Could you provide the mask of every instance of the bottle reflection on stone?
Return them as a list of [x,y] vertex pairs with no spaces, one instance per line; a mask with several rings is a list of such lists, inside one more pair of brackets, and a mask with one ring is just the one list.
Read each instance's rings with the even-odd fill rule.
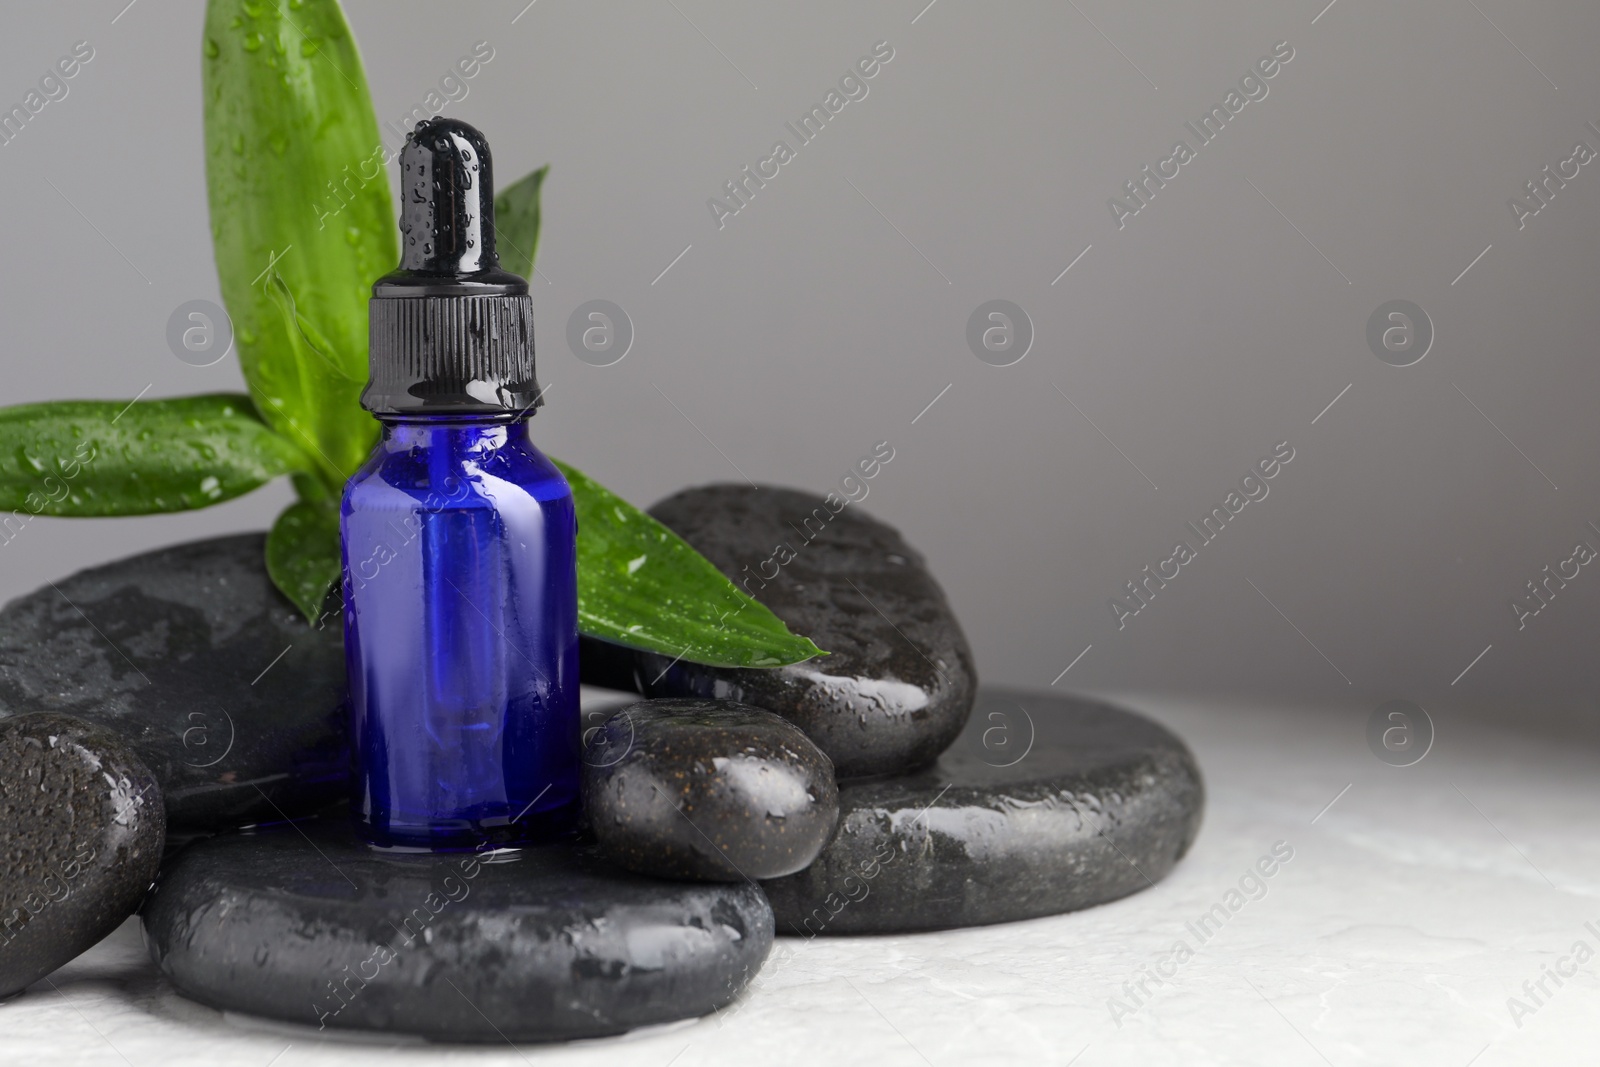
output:
[[447,850],[523,844],[566,831],[575,817],[578,788],[576,521],[570,488],[530,440],[528,420],[537,405],[531,308],[525,280],[499,269],[494,239],[492,174],[488,145],[477,130],[453,119],[419,123],[402,152],[401,268],[375,283],[371,305],[371,379],[361,401],[383,424],[381,439],[369,461],[349,480],[341,507],[346,637],[354,754],[353,809],[358,830],[374,844]]

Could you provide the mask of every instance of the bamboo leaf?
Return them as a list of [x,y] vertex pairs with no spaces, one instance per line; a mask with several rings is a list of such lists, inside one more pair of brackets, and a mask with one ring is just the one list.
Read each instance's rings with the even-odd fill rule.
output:
[[793,634],[771,611],[737,588],[710,562],[669,529],[572,467],[556,462],[573,490],[578,519],[578,567],[580,630],[589,636],[713,666],[777,667],[825,654],[807,638]]
[[284,474],[309,472],[314,464],[303,451],[268,427],[256,414],[247,397],[237,394],[215,394],[129,403],[125,401],[61,401],[0,408],[0,509],[56,516],[124,516],[201,508],[234,498]]
[[495,197],[495,224],[497,247],[503,268],[531,280],[533,275],[541,224],[541,193],[542,183],[549,169],[547,165],[532,172],[513,184],[502,189]]
[[308,320],[299,312],[297,304],[284,279],[274,270],[270,270],[263,284],[284,318],[286,326],[291,333],[298,335],[299,340],[311,354],[320,359],[327,371],[348,382],[353,382],[364,387],[365,375],[353,375],[330,354],[335,351],[335,347],[322,330]]
[[266,546],[266,565],[272,581],[301,611],[310,623],[317,619],[330,587],[340,577],[341,563],[337,505],[298,501],[280,514],[269,533]]
[[[367,306],[371,283],[399,262],[393,209],[386,168],[390,154],[381,142],[359,55],[338,3],[333,0],[209,0],[204,31],[203,77],[209,204],[218,273],[252,398],[266,421],[319,459],[321,478],[336,486],[365,460],[377,433],[376,422],[360,415],[356,402],[366,376]],[[287,317],[271,286],[275,274],[298,302],[298,314],[320,330],[315,343]]]

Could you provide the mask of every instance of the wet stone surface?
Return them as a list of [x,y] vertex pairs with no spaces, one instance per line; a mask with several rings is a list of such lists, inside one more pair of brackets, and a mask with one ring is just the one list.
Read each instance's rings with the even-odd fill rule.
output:
[[106,729],[58,714],[36,713],[0,721],[0,997],[9,995],[44,977],[96,943],[136,910],[155,876],[164,845],[165,817],[160,790],[153,776],[124,741]]
[[166,865],[142,916],[152,959],[181,993],[207,1005],[318,1027],[384,1030],[449,1041],[501,1043],[594,1037],[707,1013],[733,1000],[759,968],[773,943],[772,911],[753,884],[666,882],[619,871],[589,849],[564,842],[512,852],[435,854],[385,852],[358,843],[345,818],[330,818],[256,832],[218,836],[191,846]]
[[313,627],[273,588],[263,563],[264,534],[247,534],[184,544],[89,569],[10,602],[0,613],[0,717],[37,710],[63,712],[105,726],[127,739],[160,783],[174,827],[217,828],[311,812],[344,795],[346,717],[342,625],[337,613]]
[[985,688],[962,738],[931,767],[915,774],[841,785],[839,829],[816,863],[798,874],[764,883],[782,935],[886,933],[982,925],[1066,912],[1114,900],[1149,887],[1167,874],[1190,847],[1199,829],[1205,794],[1198,767],[1182,740],[1149,719],[1103,704],[1040,693]]
[[636,680],[649,696],[693,696],[731,699],[773,711],[798,725],[833,761],[840,778],[897,773],[931,763],[956,737],[966,723],[976,688],[976,675],[966,638],[921,556],[893,529],[836,496],[825,498],[787,489],[714,484],[680,492],[656,504],[649,512],[695,547],[732,580],[831,655],[776,670],[714,668],[640,653]]
[[795,725],[771,712],[730,701],[667,699],[637,702],[614,715],[587,739],[583,771],[583,799],[587,822],[606,858],[631,870],[668,877],[723,881],[778,877],[803,869],[817,856],[833,832],[838,814],[838,792],[831,762]]

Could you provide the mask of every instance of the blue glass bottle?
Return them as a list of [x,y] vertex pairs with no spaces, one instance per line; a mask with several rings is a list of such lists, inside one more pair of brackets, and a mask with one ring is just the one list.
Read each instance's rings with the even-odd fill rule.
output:
[[499,269],[494,247],[491,162],[483,136],[462,122],[438,119],[419,124],[402,151],[402,267],[376,283],[371,308],[371,380],[361,402],[382,421],[382,437],[369,461],[348,481],[341,508],[346,645],[354,759],[352,808],[358,831],[373,844],[446,850],[519,845],[565,831],[575,819],[578,793],[578,704],[576,522],[571,493],[561,474],[530,441],[528,417],[540,395],[533,371],[531,310],[525,281]]

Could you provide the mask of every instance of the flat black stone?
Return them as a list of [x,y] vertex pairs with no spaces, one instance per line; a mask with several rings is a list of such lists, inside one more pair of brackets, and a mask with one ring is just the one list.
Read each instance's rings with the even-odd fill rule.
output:
[[666,882],[618,871],[585,848],[563,843],[494,855],[383,852],[359,843],[344,818],[214,837],[189,847],[165,866],[142,916],[152,958],[180,993],[210,1006],[320,1027],[404,1032],[439,1040],[500,1043],[585,1038],[705,1014],[733,1000],[757,971],[773,943],[772,911],[755,885]]
[[798,874],[764,883],[783,935],[889,933],[983,925],[1061,913],[1104,903],[1149,887],[1166,875],[1186,852],[1199,829],[1205,795],[1199,769],[1183,742],[1159,724],[1127,711],[1083,700],[986,687],[963,737],[932,767],[913,775],[841,785],[841,817],[837,835],[814,864]]
[[334,612],[320,629],[310,625],[272,585],[263,564],[264,535],[246,534],[179,545],[86,570],[13,601],[0,611],[0,717],[31,711],[59,711],[106,726],[127,739],[160,782],[174,827],[218,828],[312,812],[343,796],[347,777],[345,687],[341,618]]
[[767,709],[794,721],[833,761],[840,778],[900,772],[930,763],[960,734],[972,706],[977,678],[968,644],[939,587],[920,556],[895,529],[868,516],[852,503],[836,513],[823,498],[793,490],[742,485],[714,485],[681,491],[649,510],[792,628],[832,654],[773,671],[713,668],[642,653],[638,679],[647,695],[728,698]]
[[778,877],[799,871],[812,862],[832,835],[840,811],[832,763],[795,725],[770,712],[734,702],[689,698],[641,701],[621,710],[590,735],[584,754],[583,801],[586,818],[603,856],[631,870],[666,877],[727,881]]
[[137,909],[156,874],[164,843],[165,818],[160,789],[151,773],[121,739],[106,729],[58,714],[36,713],[0,721],[0,997],[15,993],[62,966],[106,936]]

